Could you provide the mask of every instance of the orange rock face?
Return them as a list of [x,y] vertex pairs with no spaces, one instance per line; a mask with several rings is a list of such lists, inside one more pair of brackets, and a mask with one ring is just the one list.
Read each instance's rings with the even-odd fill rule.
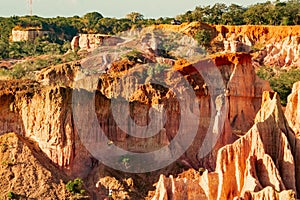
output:
[[253,58],[253,62],[259,65],[276,66],[284,67],[295,66],[300,66],[300,59],[299,51],[300,47],[299,32],[299,26],[289,27],[263,26],[216,26],[216,29],[219,34],[213,41],[213,43],[220,41],[224,44],[224,52],[250,52],[254,49],[259,49],[259,54]]
[[[71,99],[71,90],[66,88],[58,87],[47,87],[42,89],[36,82],[28,82],[25,84],[21,81],[13,81],[11,82],[1,83],[3,87],[1,89],[1,116],[0,118],[1,134],[13,131],[37,142],[42,151],[58,166],[64,168],[67,173],[80,175],[86,173],[92,166],[90,155],[81,144],[74,128],[72,120]],[[80,164],[79,160],[85,160],[85,163]],[[77,163],[76,166],[72,164]]]

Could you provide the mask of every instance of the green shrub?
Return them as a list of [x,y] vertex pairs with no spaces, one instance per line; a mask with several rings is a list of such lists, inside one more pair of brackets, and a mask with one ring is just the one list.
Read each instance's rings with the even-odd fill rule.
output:
[[10,75],[10,71],[7,69],[0,69],[0,76],[2,76],[7,77],[5,76],[9,77]]
[[23,77],[24,76],[25,76],[27,69],[26,67],[21,64],[17,64],[17,66],[16,64],[12,70],[11,69],[10,75],[14,78],[19,79]]
[[290,93],[291,93],[293,84],[298,81],[300,81],[300,70],[298,69],[292,69],[288,71],[280,69],[276,69],[268,67],[262,67],[257,71],[257,75],[261,78],[270,82],[270,85],[272,89],[280,95],[281,103],[284,107],[287,103],[287,98]]
[[68,62],[73,61],[80,59],[80,58],[77,53],[72,51],[72,52],[67,53],[64,57],[64,62]]
[[7,198],[10,199],[16,199],[17,197],[17,196],[14,192],[10,191],[9,191],[7,195]]
[[211,31],[204,29],[202,29],[198,31],[197,32],[194,37],[198,43],[199,45],[203,46],[207,46],[209,45],[212,38],[212,34]]
[[152,77],[153,76],[157,76],[161,74],[163,74],[163,73],[166,69],[170,68],[170,66],[162,64],[157,63],[155,66],[149,66],[149,69],[148,67],[147,72],[148,76]]
[[135,62],[139,59],[143,59],[142,53],[136,50],[133,50],[127,53],[122,56],[124,58],[126,58],[130,61],[135,61]]
[[281,103],[286,106],[288,94],[289,95],[291,93],[293,85],[295,82],[300,81],[300,70],[289,70],[291,71],[281,73],[278,77],[271,78],[270,80],[270,84],[273,90],[279,93],[281,99]]
[[83,194],[86,192],[84,191],[86,190],[82,189],[83,185],[83,183],[82,179],[78,178],[77,178],[72,181],[71,179],[66,185],[66,187],[67,191],[68,191],[73,194]]

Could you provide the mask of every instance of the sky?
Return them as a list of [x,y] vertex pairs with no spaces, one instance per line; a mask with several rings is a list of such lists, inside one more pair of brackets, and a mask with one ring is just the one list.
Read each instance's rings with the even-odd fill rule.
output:
[[[174,17],[177,15],[182,14],[189,10],[193,10],[197,6],[212,5],[216,3],[224,3],[228,5],[232,3],[245,6],[266,1],[267,0],[252,0],[237,1],[224,0],[222,1],[216,0],[144,0],[33,0],[33,15],[36,15],[44,17],[69,16],[73,16],[75,15],[82,16],[86,13],[95,11],[100,13],[105,17],[111,17],[122,18],[127,14],[134,11],[143,14],[145,18]],[[30,13],[28,4],[28,0],[0,0],[0,16],[5,16],[5,17],[17,15],[18,16],[28,15]]]

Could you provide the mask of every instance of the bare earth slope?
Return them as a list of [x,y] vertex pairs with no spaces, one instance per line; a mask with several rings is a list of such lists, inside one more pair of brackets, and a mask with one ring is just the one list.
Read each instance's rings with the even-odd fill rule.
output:
[[37,144],[27,140],[21,136],[14,133],[8,133],[0,136],[1,146],[1,150],[0,154],[1,164],[0,194],[1,198],[5,198],[9,191],[13,192],[19,197],[23,199],[35,198],[40,199],[65,199],[71,196],[66,191],[64,182],[67,178],[53,166],[50,161],[37,146]]

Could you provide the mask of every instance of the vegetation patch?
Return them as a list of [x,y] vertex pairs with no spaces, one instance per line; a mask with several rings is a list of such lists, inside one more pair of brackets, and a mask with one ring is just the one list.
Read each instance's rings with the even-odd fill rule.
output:
[[10,199],[17,199],[17,194],[13,193],[15,192],[9,191],[7,195],[7,198]]
[[144,58],[141,52],[137,50],[134,50],[130,51],[127,53],[121,56],[124,58],[129,59],[127,60],[135,62],[142,61]]
[[204,29],[200,29],[202,30],[198,30],[195,35],[194,37],[198,43],[199,45],[203,46],[207,46],[209,45],[211,40],[212,40],[212,35],[211,31]]
[[9,79],[18,79],[23,78],[34,79],[34,74],[35,72],[47,67],[56,65],[73,61],[80,59],[80,55],[79,57],[75,52],[72,52],[65,55],[55,55],[51,56],[51,55],[39,58],[32,58],[29,60],[21,62],[16,64],[10,69],[4,68],[0,68],[0,77],[5,77]]
[[282,69],[278,68],[274,68],[263,66],[265,67],[261,67],[257,72],[257,75],[261,78],[270,82],[270,85],[272,89],[280,95],[281,103],[282,105],[286,106],[287,102],[287,98],[290,93],[291,93],[292,89],[294,83],[300,81],[300,70],[295,68],[287,71],[287,70]]
[[66,187],[67,191],[68,191],[73,194],[84,194],[85,192],[85,190],[83,188],[83,183],[82,179],[78,178],[77,178],[72,181],[71,179],[66,185]]

